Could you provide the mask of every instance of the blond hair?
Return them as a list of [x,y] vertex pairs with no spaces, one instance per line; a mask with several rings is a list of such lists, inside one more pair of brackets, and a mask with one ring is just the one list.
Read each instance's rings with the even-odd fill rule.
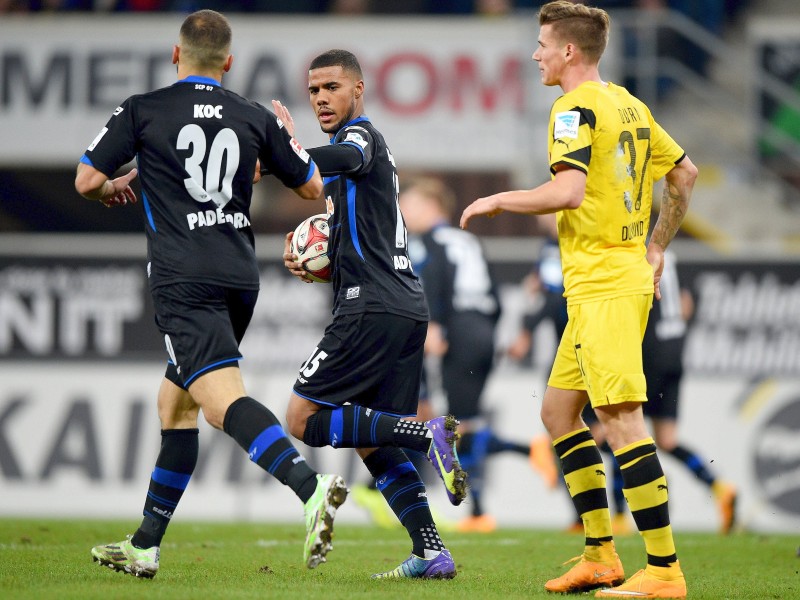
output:
[[451,189],[441,180],[433,177],[424,177],[420,176],[412,179],[406,184],[403,185],[402,192],[414,191],[434,201],[445,214],[451,216],[456,206],[456,200],[455,195]]
[[200,69],[221,69],[230,54],[232,32],[228,20],[221,13],[208,9],[204,9],[195,12],[186,17],[181,27],[179,35],[182,59]]
[[574,3],[568,0],[556,0],[542,6],[538,15],[540,25],[551,25],[555,36],[561,43],[574,43],[586,57],[594,62],[599,62],[608,42],[610,26],[610,18],[606,10]]

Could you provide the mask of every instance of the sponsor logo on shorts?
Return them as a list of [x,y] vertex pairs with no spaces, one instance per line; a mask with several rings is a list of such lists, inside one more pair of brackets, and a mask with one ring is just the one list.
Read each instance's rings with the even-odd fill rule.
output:
[[346,294],[346,300],[350,300],[354,299],[359,298],[360,294],[360,286],[356,287],[352,287],[347,289]]

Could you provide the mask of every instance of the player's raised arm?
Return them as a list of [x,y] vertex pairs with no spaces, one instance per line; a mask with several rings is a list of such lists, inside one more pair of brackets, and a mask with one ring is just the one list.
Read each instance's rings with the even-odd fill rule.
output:
[[586,174],[579,169],[564,167],[557,171],[553,179],[535,188],[528,190],[519,190],[504,192],[476,200],[463,211],[460,223],[461,228],[466,229],[471,219],[476,216],[484,216],[493,217],[505,211],[526,214],[548,214],[563,210],[578,208],[582,203],[586,186]]

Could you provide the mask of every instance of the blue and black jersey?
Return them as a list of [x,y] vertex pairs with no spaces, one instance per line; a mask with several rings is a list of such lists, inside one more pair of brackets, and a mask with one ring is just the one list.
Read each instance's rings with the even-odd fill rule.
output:
[[438,322],[447,330],[452,328],[456,316],[471,313],[494,323],[499,319],[500,305],[497,289],[479,239],[471,233],[446,224],[440,224],[424,234],[412,237],[412,259],[423,284],[432,320]]
[[288,188],[299,187],[310,179],[316,167],[310,157],[286,131],[279,119],[264,107],[223,88],[214,79],[192,76],[165,88],[130,97],[119,107],[80,159],[110,177],[121,167],[135,158],[138,166],[148,245],[150,287],[179,282],[200,282],[245,289],[258,289],[259,281],[249,209],[257,159]]
[[332,279],[334,291],[334,315],[354,314],[366,312],[395,314],[418,320],[427,320],[428,313],[421,285],[411,266],[408,255],[406,230],[398,204],[399,186],[395,162],[382,136],[365,116],[361,116],[343,126],[331,140],[331,144],[349,145],[358,149],[362,157],[361,165],[348,172],[324,178],[324,192],[328,206],[330,230],[329,253],[333,264]]

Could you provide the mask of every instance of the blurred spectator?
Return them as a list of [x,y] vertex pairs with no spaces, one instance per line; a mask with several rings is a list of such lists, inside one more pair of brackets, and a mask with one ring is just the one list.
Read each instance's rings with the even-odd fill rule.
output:
[[370,0],[332,0],[329,12],[333,14],[351,15],[354,14],[365,14],[370,12]]
[[0,14],[15,13],[27,12],[29,8],[29,3],[17,0],[0,0]]
[[154,12],[167,10],[168,6],[166,0],[119,0],[116,4],[114,10],[121,12]]
[[[705,29],[717,36],[722,35],[726,20],[726,11],[730,3],[741,7],[746,0],[594,0],[580,3],[595,5],[607,10],[622,9],[637,9],[651,11],[672,10],[684,15]],[[706,51],[692,41],[689,37],[679,30],[670,28],[658,31],[657,44],[659,56],[672,59],[701,76],[707,76],[710,57]],[[641,50],[635,31],[627,30],[624,36],[625,53],[630,58],[637,58]],[[659,96],[666,95],[674,86],[674,80],[662,76],[658,83]],[[635,81],[627,77],[623,84],[633,93],[637,93]]]

